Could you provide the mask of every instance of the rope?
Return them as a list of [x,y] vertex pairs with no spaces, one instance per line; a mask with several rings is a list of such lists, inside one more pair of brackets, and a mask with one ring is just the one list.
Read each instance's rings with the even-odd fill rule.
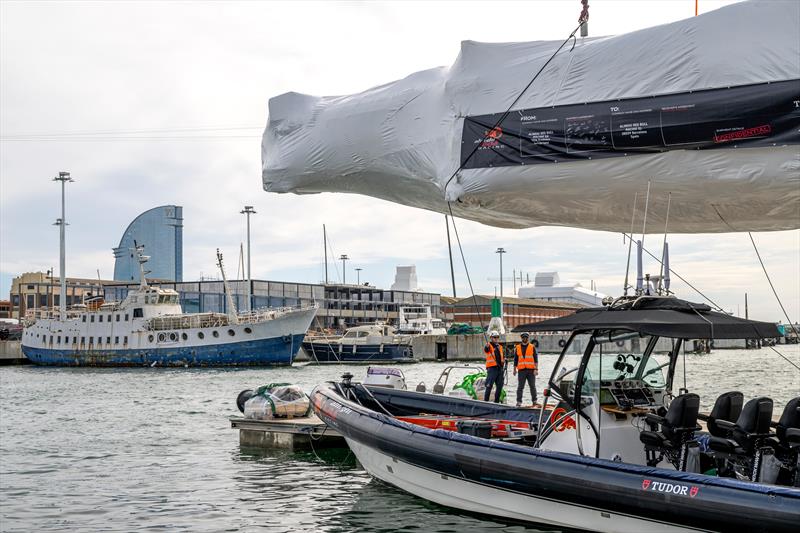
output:
[[[508,116],[513,108],[532,85],[538,77],[567,43],[572,39],[582,26],[588,19],[588,0],[581,0],[584,5],[584,10],[579,19],[579,24],[562,43],[516,97],[501,116],[488,131],[491,131],[498,127]],[[449,184],[464,167],[477,151],[480,147],[482,143],[477,143],[472,150],[450,177],[445,184],[445,192]],[[584,19],[584,11],[586,14]]]
[[448,201],[448,209],[450,212],[451,219],[459,250],[472,297],[473,305],[476,314],[480,323],[485,342],[488,342],[487,334],[484,325],[479,309],[476,298],[464,253],[461,243],[455,220],[452,213],[451,203]]
[[[511,103],[501,116],[488,131],[492,131],[503,123],[510,113],[513,108],[533,84],[539,76],[561,50],[575,35],[579,31],[581,27],[588,19],[588,0],[581,0],[583,7],[582,11],[579,17],[579,24],[553,53]],[[453,224],[454,231],[470,289],[474,307],[483,331],[484,340],[488,342],[487,336],[479,310],[475,294],[460,239],[452,209],[452,203],[448,200],[447,205]],[[445,183],[444,190],[446,191],[448,186],[474,155],[482,144],[478,142],[469,154],[460,164]]]
[[772,346],[768,346],[791,365],[797,369],[800,370],[800,366],[799,366],[789,359],[787,357]]
[[[778,303],[788,323],[797,336],[798,332],[788,315],[780,299],[767,271],[751,232],[747,232],[757,257],[767,280]],[[714,210],[722,222],[730,229],[735,232],[738,231],[730,225],[721,214],[716,205],[711,204]]]

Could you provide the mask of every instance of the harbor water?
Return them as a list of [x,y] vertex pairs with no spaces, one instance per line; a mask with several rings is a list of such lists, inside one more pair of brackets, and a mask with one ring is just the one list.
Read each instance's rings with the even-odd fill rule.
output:
[[[346,449],[309,452],[263,451],[239,448],[237,431],[231,429],[228,417],[238,415],[234,400],[239,391],[268,383],[287,382],[300,385],[309,392],[319,382],[336,379],[347,370],[362,380],[366,365],[299,366],[271,369],[95,369],[24,367],[0,367],[0,531],[126,531],[149,530],[190,531],[304,531],[357,532],[418,531],[550,531],[554,529],[505,523],[440,507],[370,479]],[[747,398],[764,395],[774,398],[776,414],[800,391],[800,372],[770,349],[753,350],[717,350],[710,354],[686,356],[686,383],[690,391],[699,393],[707,411],[719,393],[740,389]],[[403,366],[409,389],[424,381],[430,388],[447,363],[423,363]],[[543,354],[538,384],[541,389],[557,356]],[[781,346],[777,349],[796,364],[800,364],[800,346]],[[679,363],[675,389],[683,385],[683,367]]]

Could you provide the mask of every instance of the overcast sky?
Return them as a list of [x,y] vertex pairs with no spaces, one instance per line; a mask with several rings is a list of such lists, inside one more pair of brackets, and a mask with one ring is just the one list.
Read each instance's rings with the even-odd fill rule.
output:
[[[240,242],[244,239],[243,204],[256,206],[252,232],[253,278],[309,282],[322,280],[322,224],[326,222],[335,254],[348,253],[348,281],[354,280],[356,266],[363,268],[361,279],[385,288],[392,283],[395,265],[416,264],[421,288],[451,295],[444,216],[361,196],[337,194],[303,196],[268,194],[261,187],[260,137],[266,123],[268,98],[289,91],[320,95],[348,94],[403,77],[415,71],[453,63],[462,40],[497,42],[564,38],[574,26],[581,6],[577,0],[550,2],[252,2],[0,2],[0,298],[7,298],[11,276],[58,266],[58,231],[52,223],[60,214],[60,190],[50,178],[65,169],[77,180],[68,186],[68,276],[112,278],[113,251],[129,222],[141,212],[164,203],[184,206],[184,280],[216,275],[214,251],[218,246],[226,253],[229,277],[234,277]],[[503,230],[457,220],[475,292],[493,294],[498,284],[497,246],[506,247],[505,276],[515,268],[531,274],[556,269],[563,279],[597,284],[600,292],[621,294],[627,250],[618,234],[563,228]],[[672,268],[726,309],[744,314],[744,292],[749,293],[751,317],[778,322],[782,316],[746,234],[671,235]],[[693,16],[695,0],[647,1],[591,0],[590,36],[617,34]],[[800,320],[800,231],[753,234],[763,259],[792,320]],[[456,266],[458,296],[469,294],[463,266]],[[680,297],[703,300],[681,282],[674,283]],[[700,13],[731,3],[700,0]],[[658,250],[662,237],[648,236],[648,247]],[[645,270],[657,274],[658,264],[649,260]],[[341,276],[339,263],[330,276]]]

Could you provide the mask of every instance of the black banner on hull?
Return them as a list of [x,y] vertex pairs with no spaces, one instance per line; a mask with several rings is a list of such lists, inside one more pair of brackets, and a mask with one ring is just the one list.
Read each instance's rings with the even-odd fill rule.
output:
[[712,149],[737,146],[763,146],[800,144],[800,79],[779,82],[656,96],[512,111],[498,127],[493,128],[503,113],[466,117],[462,137],[461,161],[466,160],[478,145],[478,148],[465,164],[464,169],[565,162],[624,156],[640,153],[655,153],[680,149]]

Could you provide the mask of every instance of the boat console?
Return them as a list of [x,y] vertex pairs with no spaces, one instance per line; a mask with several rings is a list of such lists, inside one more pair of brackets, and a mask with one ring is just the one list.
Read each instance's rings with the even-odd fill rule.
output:
[[624,411],[636,408],[648,408],[657,406],[655,398],[650,388],[642,380],[630,379],[625,380],[601,381],[600,392],[600,401],[601,405],[607,405],[614,404]]

